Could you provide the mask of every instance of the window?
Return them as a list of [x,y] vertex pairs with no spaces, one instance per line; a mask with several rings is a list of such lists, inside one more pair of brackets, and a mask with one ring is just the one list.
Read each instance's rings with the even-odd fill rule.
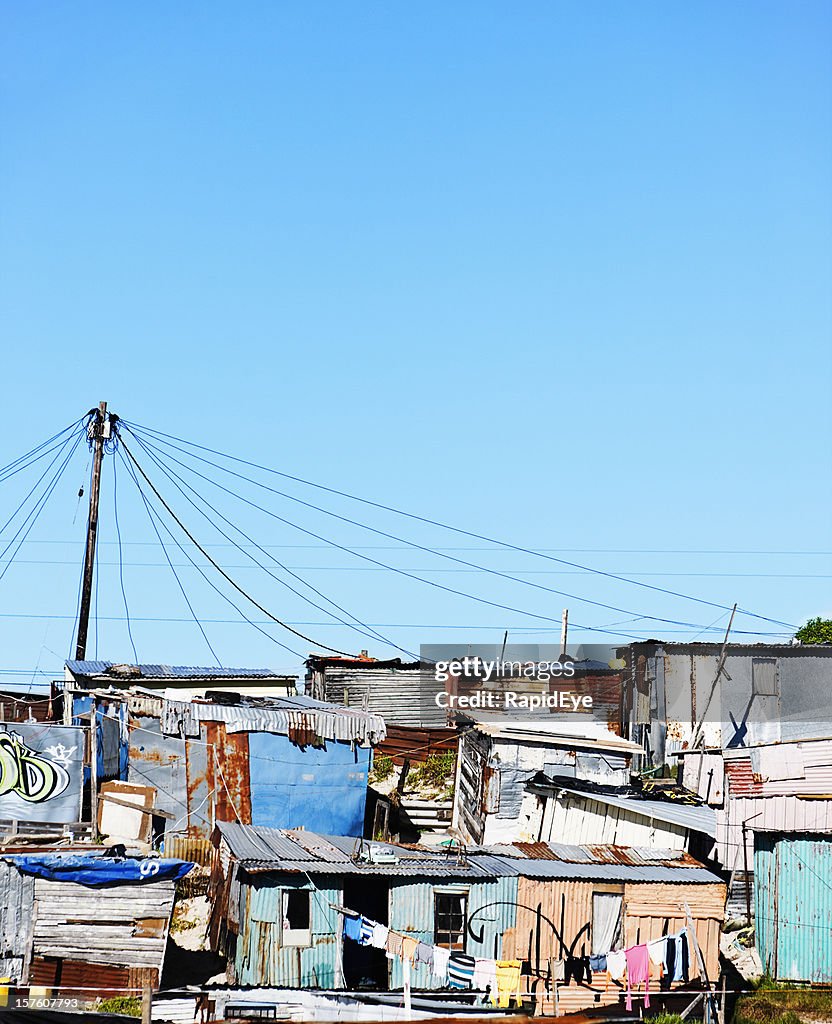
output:
[[777,660],[769,658],[752,658],[752,695],[757,696],[778,696]]
[[311,946],[310,890],[291,889],[282,891],[282,946]]
[[434,895],[434,943],[449,949],[464,951],[465,947],[465,937],[467,926],[467,893],[436,891]]
[[606,953],[611,950],[618,949],[621,944],[622,926],[623,896],[615,893],[605,892],[593,892],[592,943],[592,952],[598,954]]

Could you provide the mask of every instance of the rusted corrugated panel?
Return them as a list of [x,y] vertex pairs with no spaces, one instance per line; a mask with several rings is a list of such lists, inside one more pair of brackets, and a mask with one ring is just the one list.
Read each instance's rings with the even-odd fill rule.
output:
[[155,969],[140,970],[84,961],[49,957],[36,957],[32,963],[29,976],[29,984],[50,988],[56,996],[63,991],[68,996],[80,999],[135,994],[140,993],[145,983],[155,990],[159,984],[159,973]]
[[228,733],[224,722],[203,722],[202,727],[208,746],[207,774],[209,789],[212,794],[215,821],[240,821],[246,824],[251,824],[251,801],[249,759],[249,738],[246,732]]
[[187,829],[189,835],[209,837],[213,826],[210,800],[212,795],[208,778],[208,767],[211,751],[205,739],[205,730],[203,726],[198,740],[184,739],[187,797]]
[[184,741],[180,738],[161,735],[158,718],[141,715],[131,715],[129,721],[129,758],[128,781],[156,787],[156,806],[173,815],[173,824],[180,826],[187,823],[185,752]]
[[28,721],[32,718],[40,723],[50,720],[51,697],[39,697],[14,695],[6,692],[0,692],[0,721],[7,723]]
[[180,859],[195,863],[205,867],[211,865],[213,859],[214,847],[209,839],[198,838],[181,835],[172,835],[165,838],[165,857]]
[[754,774],[750,757],[725,760],[725,771],[731,797],[758,795],[762,792],[761,780]]
[[391,757],[395,764],[401,764],[406,757],[412,762],[423,761],[433,754],[456,752],[458,744],[458,733],[456,729],[448,727],[427,729],[388,724],[386,739],[376,747],[376,757],[383,756]]

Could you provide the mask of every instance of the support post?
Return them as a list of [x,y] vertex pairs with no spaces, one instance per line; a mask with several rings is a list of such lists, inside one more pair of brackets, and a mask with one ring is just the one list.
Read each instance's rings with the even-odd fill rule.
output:
[[75,656],[76,660],[85,660],[86,652],[97,537],[101,468],[105,440],[110,436],[110,418],[107,413],[107,402],[101,402],[89,424],[89,436],[93,444],[93,463],[90,493],[90,499],[85,557]]
[[97,764],[98,748],[97,725],[97,712],[96,699],[93,694],[92,701],[92,707],[90,713],[90,802],[92,833],[93,842],[96,838],[98,833],[98,783]]

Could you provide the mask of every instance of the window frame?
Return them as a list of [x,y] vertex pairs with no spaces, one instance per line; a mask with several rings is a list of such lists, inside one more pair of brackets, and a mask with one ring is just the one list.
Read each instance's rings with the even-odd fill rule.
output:
[[[312,895],[311,890],[302,888],[282,888],[280,898],[280,946],[285,947],[308,947],[312,945]],[[306,898],[308,910],[308,926],[304,928],[288,928],[288,902],[292,895],[296,895],[303,894]]]
[[[434,944],[454,952],[465,952],[466,948],[469,916],[469,889],[441,887],[433,889],[433,930]],[[454,913],[451,909],[442,913],[441,917],[447,920],[447,926],[440,927],[440,917],[439,902],[444,899],[459,899],[461,906],[461,926],[457,928],[450,928]],[[454,936],[458,937],[457,942],[452,941]]]

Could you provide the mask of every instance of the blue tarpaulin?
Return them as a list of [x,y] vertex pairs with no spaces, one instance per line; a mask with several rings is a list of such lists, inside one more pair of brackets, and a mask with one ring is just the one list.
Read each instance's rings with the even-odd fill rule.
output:
[[72,854],[44,853],[39,854],[15,856],[7,858],[23,873],[49,880],[72,882],[92,887],[109,885],[146,884],[161,881],[181,879],[194,867],[194,863],[170,858],[119,859],[110,857]]

